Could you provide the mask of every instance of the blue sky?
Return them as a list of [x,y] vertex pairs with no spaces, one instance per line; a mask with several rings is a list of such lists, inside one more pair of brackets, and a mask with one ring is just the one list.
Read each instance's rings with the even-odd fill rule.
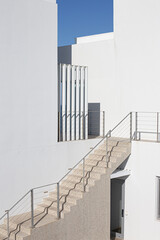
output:
[[74,44],[74,38],[76,37],[96,34],[108,32],[113,32],[113,0],[57,0],[58,6],[58,45],[60,46]]

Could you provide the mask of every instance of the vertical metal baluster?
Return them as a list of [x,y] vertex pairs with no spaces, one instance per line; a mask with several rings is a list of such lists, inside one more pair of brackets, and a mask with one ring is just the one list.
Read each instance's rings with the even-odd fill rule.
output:
[[83,190],[85,193],[85,157],[83,160]]
[[72,139],[72,66],[70,66],[70,142]]
[[81,115],[82,119],[82,139],[84,139],[84,116],[82,111],[82,117]]
[[130,112],[130,141],[132,141],[132,112]]
[[34,228],[34,193],[32,188],[31,193],[31,228]]
[[6,210],[7,216],[7,239],[9,240],[10,235],[10,231],[9,220],[9,210]]
[[105,135],[105,111],[103,111],[103,138]]
[[67,117],[68,113],[67,112],[68,108],[67,110],[67,93],[68,95],[67,91],[68,85],[67,87],[68,83],[67,85],[68,79],[68,67],[66,64],[65,69],[65,141],[67,141],[67,133],[68,129],[67,120],[68,120]]
[[60,214],[59,201],[59,181],[57,184],[57,218],[60,219]]
[[157,111],[157,143],[159,140],[159,135],[158,137],[159,133],[159,113]]
[[137,138],[138,124],[138,113],[136,111],[135,116],[135,139],[137,142]]
[[108,169],[108,158],[109,160],[108,155],[108,133],[106,136],[106,166]]

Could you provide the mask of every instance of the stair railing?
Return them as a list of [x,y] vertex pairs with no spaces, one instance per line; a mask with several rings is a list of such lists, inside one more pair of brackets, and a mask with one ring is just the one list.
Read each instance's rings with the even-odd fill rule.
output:
[[[96,148],[102,144],[102,142],[106,144],[106,167],[108,167],[109,160],[108,157],[108,142],[109,138],[116,136],[117,138],[117,132],[119,132],[119,137],[121,137],[123,141],[127,139],[132,140],[132,113],[130,113],[116,125],[113,129],[108,131],[106,135],[84,156],[80,161],[61,178],[58,182],[38,187],[34,188],[30,190],[18,201],[8,210],[6,210],[6,212],[0,219],[0,223],[3,219],[7,218],[7,235],[5,239],[4,237],[5,240],[10,238],[10,235],[16,231],[15,235],[20,231],[21,227],[22,224],[27,221],[30,221],[31,227],[33,229],[40,220],[35,221],[36,216],[37,217],[42,217],[39,219],[42,219],[48,212],[50,206],[51,206],[55,203],[57,206],[57,219],[61,219],[60,201],[61,197],[60,196],[60,186],[63,180],[81,163],[82,163],[83,169],[82,180],[83,192],[85,192],[85,161],[88,156],[95,151]],[[53,192],[55,186],[57,194],[56,199],[56,200],[51,203],[49,207],[43,208],[45,210],[41,213],[36,213],[35,211],[35,207],[39,203],[35,200],[37,199],[35,191],[42,189],[50,188],[51,187],[49,190],[40,192],[40,198],[42,202],[43,197],[49,196],[50,193]],[[21,203],[26,199],[24,198],[28,198],[30,203],[29,202],[29,207],[28,209],[23,206],[24,211],[30,210],[26,213],[29,214],[17,224],[17,228],[13,230],[10,229],[10,218],[11,220],[18,214],[15,211],[14,214],[16,214],[11,217],[11,211],[17,207],[18,207],[18,204],[25,205]],[[125,135],[120,131],[119,130],[122,125],[124,125],[122,130],[125,130]],[[39,215],[41,214],[42,216]]]

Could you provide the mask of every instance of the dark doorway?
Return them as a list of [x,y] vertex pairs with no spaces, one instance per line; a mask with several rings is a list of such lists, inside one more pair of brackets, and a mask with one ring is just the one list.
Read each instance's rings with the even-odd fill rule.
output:
[[111,239],[123,239],[124,237],[124,205],[125,187],[125,180],[120,179],[116,178],[118,179],[112,179],[111,182]]

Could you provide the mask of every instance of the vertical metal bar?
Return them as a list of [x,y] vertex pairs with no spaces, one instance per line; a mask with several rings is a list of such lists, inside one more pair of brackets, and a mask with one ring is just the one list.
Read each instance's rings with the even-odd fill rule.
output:
[[31,193],[31,228],[34,228],[34,193],[32,188]]
[[137,140],[137,136],[138,128],[138,113],[136,111],[135,116],[135,140]]
[[81,139],[84,139],[84,132],[82,131],[84,131],[83,127],[84,127],[83,123],[83,119],[84,105],[84,88],[83,90],[84,84],[84,67],[81,67],[81,122],[80,120],[81,124]]
[[84,67],[83,81],[83,139],[85,139],[86,133],[85,129],[86,129],[85,114],[85,106],[86,108],[85,100],[86,102],[85,97],[85,69]]
[[65,141],[67,141],[67,126],[68,128],[67,123],[67,109],[68,111],[67,106],[67,91],[68,85],[67,87],[68,83],[68,73],[67,75],[68,71],[68,67],[66,64],[65,71]]
[[62,120],[61,129],[62,127],[61,133],[62,137],[61,135],[61,141],[65,141],[65,129],[64,122],[64,118],[65,114],[64,116],[65,110],[65,73],[64,68],[65,70],[65,64],[62,64],[61,67],[61,102],[62,100],[61,107],[61,114]]
[[132,112],[130,112],[130,141],[132,141]]
[[79,90],[80,84],[79,82],[80,68],[79,66],[75,67],[77,68],[77,73],[76,77],[77,75],[76,82],[76,140],[79,140],[79,116],[80,118],[79,113],[79,106],[80,108],[79,102],[80,100],[79,95],[80,91]]
[[105,111],[103,111],[103,138],[105,135]]
[[84,113],[82,111],[82,117],[81,115],[82,121],[82,139],[84,139]]
[[70,140],[72,140],[72,66],[70,66]]
[[108,169],[108,165],[109,161],[107,160],[109,160],[108,155],[108,133],[106,136],[106,165]]
[[59,200],[59,181],[57,184],[57,216],[58,220],[60,217],[60,213]]
[[85,193],[85,157],[83,160],[83,190]]
[[61,140],[60,135],[60,112],[58,112],[58,142],[62,141]]
[[71,140],[75,140],[75,133],[74,135],[75,129],[75,72],[76,74],[75,70],[75,66],[72,66],[72,107],[71,118],[71,122],[72,128],[71,126],[72,132],[71,130],[72,134],[71,132],[72,137]]
[[80,66],[79,68],[79,141],[81,138],[81,74],[82,70]]
[[75,92],[74,97],[75,97],[74,102],[75,103],[74,110],[75,114],[74,125],[74,140],[76,140],[76,126],[77,128],[76,123],[76,118],[77,112],[76,114],[77,108],[76,109],[77,101],[77,90],[76,92],[77,86],[77,67],[75,67],[75,79],[74,92]]
[[61,73],[60,72],[61,64],[59,64],[58,67],[58,143],[60,140],[60,77]]
[[157,111],[157,143],[159,140],[159,113]]
[[9,220],[9,210],[6,210],[7,214],[7,239],[9,240],[10,235],[10,231]]
[[88,139],[88,69],[89,68],[85,67],[85,117],[86,115],[85,120],[85,139]]

